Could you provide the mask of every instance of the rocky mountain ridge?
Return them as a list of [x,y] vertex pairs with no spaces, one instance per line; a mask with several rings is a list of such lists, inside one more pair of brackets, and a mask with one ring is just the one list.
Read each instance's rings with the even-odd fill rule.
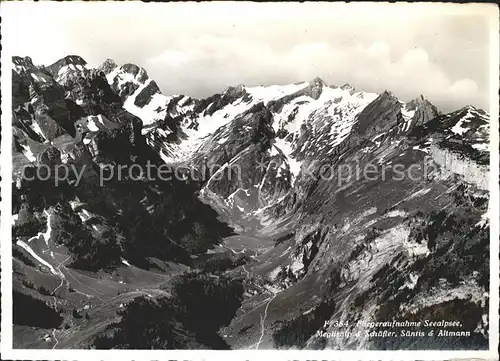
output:
[[[139,66],[106,60],[98,69],[89,69],[81,57],[69,56],[48,67],[34,66],[30,58],[13,58],[13,107],[14,167],[17,175],[22,166],[70,164],[86,172],[80,186],[72,179],[57,189],[45,182],[17,182],[13,187],[15,278],[18,299],[28,295],[40,304],[52,305],[74,335],[95,331],[79,342],[61,327],[55,327],[51,344],[69,347],[133,347],[129,334],[132,320],[142,312],[166,312],[175,321],[153,328],[168,338],[150,347],[271,348],[444,348],[483,348],[487,341],[487,324],[489,232],[487,183],[489,128],[488,114],[471,106],[443,115],[423,96],[405,104],[389,91],[378,94],[357,91],[349,85],[329,86],[320,79],[280,86],[257,87],[235,86],[205,99],[162,95],[157,84]],[[168,279],[189,268],[215,274],[214,294],[218,295],[219,287],[232,289],[230,314],[224,313],[208,335],[194,326],[183,311],[184,295]],[[358,324],[395,319],[441,318],[449,314],[460,320],[471,338],[444,338],[440,340],[372,338],[358,332]],[[96,186],[101,168],[117,170],[117,165],[144,165],[148,161],[156,165],[195,170],[184,179],[165,182],[126,179],[108,182],[104,188]],[[342,340],[323,337],[341,320],[352,335]],[[67,312],[73,308],[79,313],[87,306],[90,320],[77,321]],[[370,167],[375,169],[371,177],[357,174]],[[197,276],[179,281],[199,283]],[[243,284],[244,291],[224,276]],[[152,328],[151,322],[136,327]],[[458,306],[462,314],[451,313]],[[37,333],[23,328],[18,332]]]

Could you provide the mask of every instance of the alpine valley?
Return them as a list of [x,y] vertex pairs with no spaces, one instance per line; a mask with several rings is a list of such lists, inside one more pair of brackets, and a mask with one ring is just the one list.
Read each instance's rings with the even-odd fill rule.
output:
[[[80,57],[72,54],[49,66],[35,66],[29,57],[13,57],[12,86],[13,178],[12,186],[13,328],[14,348],[243,349],[487,349],[489,289],[489,114],[470,105],[444,115],[423,96],[405,103],[389,91],[377,94],[357,90],[349,85],[329,85],[319,78],[286,85],[230,87],[205,99],[163,94],[144,68],[131,64],[118,65],[110,59],[94,70]],[[167,167],[180,176],[165,180],[119,170]],[[55,182],[54,171],[71,168],[63,181]],[[355,171],[371,168],[369,176]]]

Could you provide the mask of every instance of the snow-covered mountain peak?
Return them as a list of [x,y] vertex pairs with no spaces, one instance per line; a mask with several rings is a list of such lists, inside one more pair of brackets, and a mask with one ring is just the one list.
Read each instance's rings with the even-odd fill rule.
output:
[[489,122],[489,116],[488,112],[480,108],[478,108],[472,105],[467,105],[460,110],[463,111],[470,113],[476,114],[484,119]]
[[113,70],[106,75],[109,83],[111,84],[116,82],[119,87],[127,83],[133,83],[137,85],[141,84],[145,84],[149,79],[148,75],[145,69],[134,64],[127,63],[123,65],[114,67]]
[[240,93],[244,91],[245,90],[245,86],[242,84],[238,84],[240,85],[233,86],[229,86],[224,90],[222,94],[229,94]]
[[76,76],[84,75],[88,74],[90,70],[88,66],[86,61],[81,57],[76,55],[68,55],[45,68],[53,77],[58,83],[65,84],[68,80],[72,79]]
[[[228,87],[221,93],[199,100],[184,96],[163,96],[155,82],[149,78],[145,70],[134,64],[117,65],[111,59],[100,67],[105,72],[109,83],[122,99],[126,110],[142,119],[144,124],[143,133],[150,133],[148,142],[156,147],[166,162],[176,162],[190,158],[205,141],[217,133],[217,143],[223,142],[226,126],[261,102],[272,114],[271,125],[277,137],[274,145],[287,160],[289,168],[294,170],[292,178],[296,178],[300,165],[301,154],[313,154],[320,157],[335,153],[338,146],[346,140],[353,131],[360,136],[375,135],[397,126],[399,132],[405,133],[437,116],[439,112],[428,100],[421,96],[407,103],[400,101],[389,89],[379,94],[355,90],[349,83],[341,86],[328,85],[320,78],[285,85],[253,86],[238,85]],[[360,115],[369,106],[362,117]],[[375,118],[379,120],[373,124]]]
[[76,55],[68,55],[60,59],[51,65],[47,67],[51,70],[55,70],[56,71],[60,69],[57,69],[69,65],[86,67],[87,66],[87,62],[80,56]]

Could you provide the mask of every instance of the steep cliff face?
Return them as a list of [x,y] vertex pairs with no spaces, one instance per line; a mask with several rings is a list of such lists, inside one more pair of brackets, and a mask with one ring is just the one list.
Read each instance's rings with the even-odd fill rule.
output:
[[413,137],[424,138],[428,136],[438,141],[442,147],[452,150],[482,165],[489,165],[490,135],[490,120],[488,114],[484,111],[471,106],[467,106],[449,114],[441,114],[421,126],[414,127],[408,136]]
[[12,60],[15,63],[13,80],[14,108],[15,116],[13,120],[15,125],[19,127],[19,139],[26,148],[30,148],[22,134],[27,131],[31,136],[33,132],[37,134],[36,139],[44,141],[46,140],[51,141],[61,135],[65,132],[64,128],[71,128],[68,119],[70,114],[66,105],[64,88],[53,79],[49,72],[43,69],[39,69],[32,64],[31,59],[27,59],[16,57]]
[[466,157],[449,149],[444,148],[436,144],[431,144],[430,149],[430,153],[434,161],[441,166],[444,173],[450,173],[457,174],[463,177],[464,181],[475,185],[480,189],[485,190],[489,190],[489,166],[478,164],[473,160]]
[[273,200],[286,194],[290,188],[291,182],[290,170],[286,158],[273,143],[275,134],[272,125],[273,115],[262,103],[258,103],[243,114],[239,115],[229,124],[220,128],[199,147],[192,160],[198,169],[204,168],[210,170],[201,194],[208,191],[221,198],[228,208],[243,216],[248,212],[257,210]]
[[[444,342],[454,348],[485,347],[487,337],[488,268],[481,259],[488,259],[488,221],[484,218],[487,213],[488,193],[480,187],[468,184],[466,180],[443,177],[428,156],[428,150],[413,140],[404,140],[395,126],[391,137],[381,139],[379,143],[362,142],[342,154],[341,159],[335,161],[332,172],[316,179],[300,180],[306,191],[290,210],[289,204],[280,204],[274,208],[283,207],[277,221],[265,221],[264,231],[277,241],[275,247],[253,267],[272,281],[276,288],[270,294],[272,301],[267,308],[267,321],[263,343],[268,347],[293,347],[299,344],[308,349],[352,349],[443,348]],[[426,319],[438,321],[458,304],[463,312],[452,316],[464,325],[460,330],[473,335],[470,339],[448,339],[432,340],[417,337],[401,341],[390,337],[374,338],[367,335],[367,331],[386,331],[399,333],[400,329],[380,325],[387,320],[415,320],[414,313]],[[238,335],[257,321],[250,316],[243,315],[233,321],[231,332],[236,338],[235,345],[247,345],[243,337],[252,337],[250,332]],[[402,177],[390,167],[381,169],[391,164],[413,169]],[[355,172],[379,165],[369,176],[357,177]],[[341,337],[329,336],[341,331],[349,335]],[[285,317],[282,309],[296,309]],[[321,308],[321,316],[308,317]],[[429,139],[418,139],[425,145]],[[421,330],[414,327],[411,332]]]
[[[487,335],[486,306],[488,299],[488,271],[480,259],[488,258],[487,186],[487,167],[474,161],[488,156],[477,144],[485,139],[488,123],[484,113],[469,107],[450,114],[428,120],[437,111],[422,99],[406,105],[387,92],[374,99],[355,116],[354,125],[343,141],[327,149],[291,153],[301,160],[301,169],[289,193],[279,202],[264,210],[262,233],[276,240],[275,247],[257,262],[255,269],[273,282],[272,301],[267,308],[267,326],[264,332],[264,344],[276,347],[293,347],[300,343],[305,348],[397,348],[402,346],[413,349],[443,347],[443,339],[430,341],[417,338],[401,343],[387,338],[375,339],[366,335],[367,326],[355,326],[392,319],[413,319],[411,315],[416,312],[421,316],[437,320],[455,304],[462,305],[464,313],[453,316],[464,324],[464,330],[474,336],[469,340],[446,340],[454,348],[474,347],[484,348]],[[244,315],[234,320],[230,333],[236,337],[235,345],[247,345],[241,334],[257,320]],[[441,138],[451,150],[460,151],[461,157],[447,162],[449,154],[432,159],[436,150],[431,146]],[[299,133],[299,145],[313,135],[308,126],[316,117],[316,113],[306,119]],[[457,172],[468,175],[455,179],[436,170],[435,163],[447,164]],[[328,337],[340,330],[333,324],[344,323],[342,331],[352,334],[346,337]],[[287,316],[283,316],[282,309],[296,309]],[[474,293],[472,300],[467,297],[468,291]],[[305,295],[317,295],[316,301]],[[385,330],[381,325],[371,330]],[[386,331],[395,332],[399,331],[389,327]],[[441,262],[448,259],[445,269]],[[403,175],[396,169],[404,169]]]
[[114,61],[114,60],[107,58],[97,69],[103,71],[106,76],[118,66]]

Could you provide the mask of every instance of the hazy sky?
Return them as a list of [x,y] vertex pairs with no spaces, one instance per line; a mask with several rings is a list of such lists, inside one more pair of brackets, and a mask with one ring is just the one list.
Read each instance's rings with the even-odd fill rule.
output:
[[285,84],[320,77],[328,84],[342,85],[347,82],[361,90],[380,92],[388,88],[403,100],[409,100],[423,94],[445,112],[470,104],[488,109],[489,41],[489,25],[485,14],[496,15],[497,11],[494,5],[429,4],[425,5],[391,4],[295,3],[268,4],[250,3],[166,3],[162,4],[121,2],[67,3],[2,3],[2,35],[10,36],[14,54],[31,57],[36,64],[49,64],[68,54],[80,55],[89,63],[96,66],[109,57],[119,64],[134,63],[143,66],[166,94],[185,94],[197,97],[204,97],[220,91],[230,85],[256,85]]

